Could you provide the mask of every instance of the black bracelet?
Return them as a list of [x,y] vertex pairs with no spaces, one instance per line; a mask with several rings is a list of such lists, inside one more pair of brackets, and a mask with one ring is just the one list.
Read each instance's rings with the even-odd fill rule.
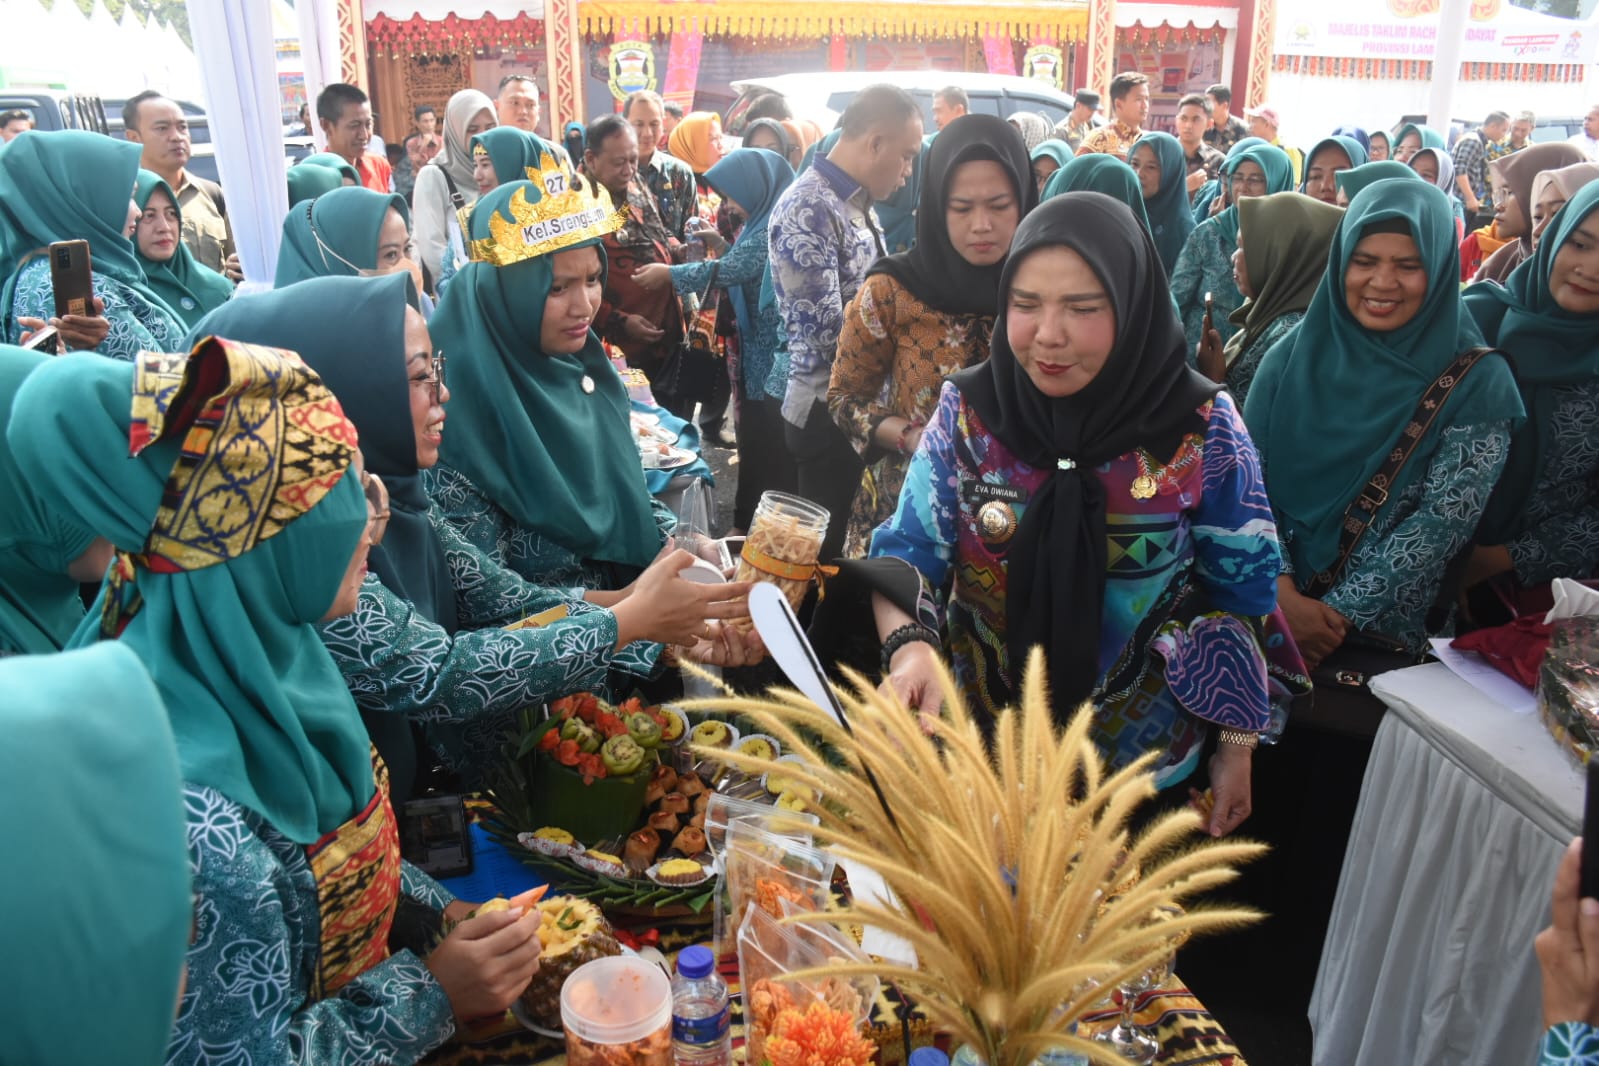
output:
[[918,623],[909,623],[892,630],[882,642],[881,659],[882,674],[887,675],[891,669],[890,662],[895,653],[907,644],[918,642],[925,642],[937,649],[940,643],[937,633],[925,626]]

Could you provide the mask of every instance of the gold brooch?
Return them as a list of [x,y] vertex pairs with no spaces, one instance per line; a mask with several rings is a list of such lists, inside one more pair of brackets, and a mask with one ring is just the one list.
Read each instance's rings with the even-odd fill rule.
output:
[[979,534],[985,543],[992,545],[1000,545],[1009,541],[1014,534],[1018,523],[1014,509],[1007,503],[1000,501],[992,501],[982,505],[977,514],[977,522]]
[[1131,485],[1130,494],[1134,500],[1146,500],[1151,499],[1157,494],[1157,482],[1153,476],[1146,474],[1141,474],[1134,479]]

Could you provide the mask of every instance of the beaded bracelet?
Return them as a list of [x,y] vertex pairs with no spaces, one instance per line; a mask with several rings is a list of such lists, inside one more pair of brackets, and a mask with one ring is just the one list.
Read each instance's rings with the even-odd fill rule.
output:
[[918,623],[909,623],[892,630],[882,642],[881,663],[884,676],[891,672],[891,660],[895,653],[907,644],[918,642],[930,643],[935,649],[939,647],[938,635],[927,627]]

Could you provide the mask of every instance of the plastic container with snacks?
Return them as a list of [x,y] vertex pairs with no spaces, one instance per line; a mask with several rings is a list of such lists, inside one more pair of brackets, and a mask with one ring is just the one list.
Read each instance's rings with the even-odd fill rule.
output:
[[566,1035],[568,1066],[673,1066],[671,985],[663,970],[635,956],[626,955],[596,959],[578,968],[569,976],[561,990],[561,1016]]
[[736,578],[739,582],[760,581],[776,585],[796,610],[803,602],[816,569],[831,516],[826,509],[801,498],[775,491],[766,491],[760,498],[740,556]]

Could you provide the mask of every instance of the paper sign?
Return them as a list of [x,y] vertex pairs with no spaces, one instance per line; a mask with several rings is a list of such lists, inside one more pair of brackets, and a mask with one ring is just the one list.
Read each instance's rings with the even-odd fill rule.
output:
[[1533,691],[1503,673],[1478,654],[1454,649],[1449,639],[1435,638],[1430,641],[1434,653],[1451,671],[1493,702],[1516,714],[1531,714],[1537,710],[1537,700]]

